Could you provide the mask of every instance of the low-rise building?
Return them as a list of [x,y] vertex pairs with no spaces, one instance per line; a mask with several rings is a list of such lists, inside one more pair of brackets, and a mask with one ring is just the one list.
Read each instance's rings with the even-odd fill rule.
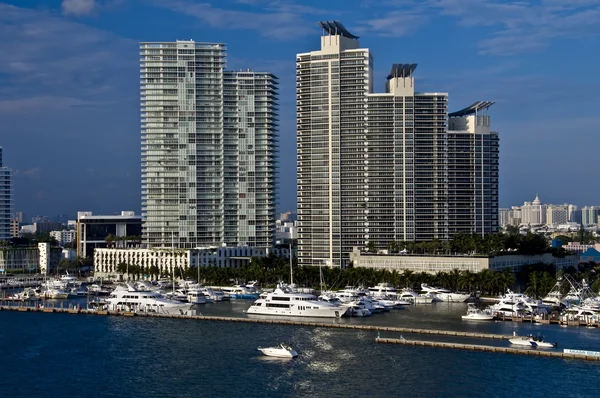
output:
[[134,236],[141,237],[142,231],[142,220],[141,216],[137,215],[132,211],[122,211],[120,215],[93,215],[92,212],[86,211],[77,213],[76,240],[77,238],[77,255],[81,257],[92,257],[96,248],[105,248],[110,244],[105,239],[110,235],[117,237]]
[[516,271],[525,265],[540,263],[553,264],[559,269],[570,266],[576,266],[579,259],[576,255],[565,256],[564,258],[555,257],[548,253],[541,255],[528,256],[522,255],[504,255],[492,257],[467,255],[461,256],[432,256],[401,254],[377,254],[361,252],[358,248],[354,248],[350,256],[353,266],[359,268],[370,268],[401,272],[407,270],[415,272],[426,272],[430,273],[447,272],[457,269],[463,271],[479,272],[485,269],[500,270],[507,268]]
[[50,232],[50,236],[54,238],[58,243],[61,246],[63,246],[74,241],[76,238],[76,231],[72,230],[63,230],[59,231],[52,231]]
[[157,267],[160,274],[169,275],[173,272],[173,265],[177,269],[185,269],[198,266],[205,267],[209,266],[239,268],[249,263],[253,257],[266,257],[272,254],[278,256],[289,258],[290,252],[289,248],[285,247],[264,248],[248,247],[210,247],[199,249],[164,249],[160,248],[144,249],[96,249],[94,256],[94,267],[95,275],[103,277],[118,275],[117,269],[120,264],[127,264],[140,266],[143,274],[148,274],[151,266]]
[[50,273],[58,264],[61,258],[62,250],[60,247],[51,247],[49,243],[39,243],[37,247],[33,246],[27,247],[12,247],[0,248],[0,273],[31,271],[39,271],[43,273]]

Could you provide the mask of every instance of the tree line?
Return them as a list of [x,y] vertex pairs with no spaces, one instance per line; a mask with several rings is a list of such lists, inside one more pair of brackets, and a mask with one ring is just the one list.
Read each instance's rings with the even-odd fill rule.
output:
[[[499,270],[484,270],[477,272],[454,270],[433,274],[422,272],[371,269],[350,267],[345,269],[324,267],[299,267],[294,259],[292,268],[294,284],[320,289],[322,280],[325,289],[341,289],[347,286],[357,286],[369,287],[381,282],[387,282],[398,288],[410,288],[418,291],[423,283],[456,291],[479,292],[483,295],[496,296],[505,293],[507,289],[524,292],[533,297],[542,298],[553,288],[560,273],[556,274],[553,265],[535,264],[522,267],[518,272],[514,273],[509,269]],[[290,267],[288,258],[272,256],[261,258],[252,258],[249,264],[239,268],[207,267],[175,269],[175,278],[180,279],[196,280],[207,285],[227,285],[257,281],[262,287],[273,286],[279,282],[290,282]],[[172,274],[161,274],[157,266],[143,267],[122,263],[117,266],[117,272],[147,279],[172,278]],[[600,268],[578,269],[572,267],[564,271],[580,282],[583,278],[590,281]],[[600,279],[591,287],[597,291],[600,287]],[[569,290],[565,287],[564,295]]]
[[559,257],[568,254],[564,249],[555,249],[549,247],[548,241],[544,235],[530,232],[523,234],[519,233],[518,229],[510,229],[505,233],[492,233],[483,235],[477,234],[458,234],[448,241],[436,239],[423,242],[412,242],[406,241],[392,242],[386,247],[377,247],[375,243],[371,241],[367,243],[365,250],[374,253],[386,248],[390,253],[398,253],[405,251],[411,254],[424,254],[437,255],[464,254],[492,256],[503,254],[512,254],[535,255],[551,252]]

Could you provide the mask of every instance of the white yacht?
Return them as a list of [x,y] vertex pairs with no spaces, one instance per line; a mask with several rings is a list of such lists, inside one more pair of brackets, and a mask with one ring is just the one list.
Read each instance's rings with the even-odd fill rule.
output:
[[247,311],[248,314],[261,315],[271,315],[301,317],[311,317],[340,318],[347,312],[348,308],[326,302],[327,301],[319,301],[315,295],[311,294],[295,292],[285,284],[279,284],[274,292],[262,294],[260,298],[253,303]]
[[397,290],[391,284],[387,283],[380,283],[375,286],[368,288],[369,294],[374,297],[397,297]]
[[441,288],[437,288],[431,287],[426,284],[421,284],[421,289],[427,293],[433,298],[436,298],[444,302],[457,302],[461,303],[468,300],[471,294],[455,293],[450,290]]
[[112,292],[106,300],[105,308],[108,310],[117,311],[142,312],[153,312],[172,315],[181,314],[185,314],[193,308],[192,304],[183,303],[179,301],[171,300],[166,298],[159,293],[147,290],[138,290],[132,285],[128,285],[127,287],[119,286]]
[[224,287],[218,288],[224,293],[228,295],[232,299],[256,299],[260,296],[256,291],[245,286],[237,285],[231,287]]
[[411,289],[406,288],[398,292],[397,298],[401,300],[407,301],[414,304],[430,304],[434,301],[433,297],[418,294]]
[[560,279],[542,300],[543,304],[553,307],[559,307],[563,306],[562,301],[563,296],[561,292],[562,281]]
[[483,310],[476,307],[473,303],[468,303],[467,314],[462,316],[462,320],[467,320],[486,321],[493,320],[494,316],[491,310],[487,309]]
[[258,347],[258,350],[262,352],[265,355],[274,357],[285,358],[293,358],[298,356],[298,353],[291,347],[282,343],[277,347]]

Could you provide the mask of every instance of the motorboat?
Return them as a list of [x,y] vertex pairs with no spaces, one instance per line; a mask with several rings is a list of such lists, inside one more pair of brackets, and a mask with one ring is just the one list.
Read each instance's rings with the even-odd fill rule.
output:
[[106,296],[110,294],[110,290],[105,288],[101,285],[96,284],[92,284],[87,287],[88,291],[91,295],[104,296]]
[[561,301],[563,296],[561,292],[562,281],[560,279],[542,300],[543,304],[553,307],[559,307],[564,306]]
[[237,285],[231,287],[225,287],[219,288],[226,294],[228,294],[231,299],[256,299],[260,296],[256,291],[245,286]]
[[70,293],[61,289],[51,288],[45,287],[47,288],[37,289],[36,288],[35,292],[37,296],[38,297],[42,299],[65,299],[69,298]]
[[462,316],[462,320],[467,320],[486,321],[493,320],[494,316],[490,309],[483,310],[476,307],[473,303],[468,303],[467,314]]
[[183,315],[188,313],[193,308],[193,304],[183,303],[179,301],[167,299],[164,296],[157,292],[146,290],[140,290],[129,283],[127,286],[119,286],[107,297],[106,302],[105,309],[115,311],[140,312],[149,312],[173,315]]
[[380,283],[375,286],[368,288],[369,295],[377,298],[382,297],[396,297],[397,293],[397,289],[394,288],[391,284],[387,283]]
[[466,301],[470,298],[470,294],[457,293],[447,289],[431,287],[426,284],[421,284],[421,289],[432,297],[444,302],[457,302],[461,303]]
[[513,338],[508,340],[511,344],[530,347],[537,348],[553,348],[557,347],[557,343],[554,343],[543,341],[543,338],[540,336],[536,337],[532,335],[524,336],[516,336],[516,333],[513,333]]
[[260,298],[253,303],[247,311],[248,314],[255,315],[276,315],[281,316],[306,317],[340,318],[347,312],[348,308],[335,304],[320,300],[313,294],[295,292],[287,284],[279,284],[273,292],[261,294]]
[[413,304],[431,304],[434,300],[434,298],[429,296],[424,295],[420,295],[415,292],[411,289],[402,289],[402,291],[398,292],[397,298],[401,300],[407,301]]
[[371,316],[372,314],[368,309],[359,307],[360,306],[354,305],[350,305],[347,314],[351,316],[362,317]]
[[39,300],[39,297],[37,297],[36,292],[32,289],[27,289],[8,297],[8,300],[21,301],[35,301]]
[[298,353],[294,349],[289,346],[285,344],[281,343],[278,347],[258,347],[258,350],[261,351],[264,355],[273,357],[284,358],[293,358],[298,356]]

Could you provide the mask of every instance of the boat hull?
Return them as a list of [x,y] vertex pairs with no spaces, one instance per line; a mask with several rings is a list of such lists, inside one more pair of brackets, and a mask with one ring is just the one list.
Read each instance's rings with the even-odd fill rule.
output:
[[277,316],[296,317],[319,318],[340,318],[347,312],[348,308],[341,308],[333,310],[308,310],[302,311],[283,309],[271,309],[250,307],[247,311],[247,314],[252,315],[270,315]]
[[494,320],[494,316],[493,315],[475,314],[472,314],[468,315],[463,315],[462,318],[464,320],[483,321],[489,321]]

